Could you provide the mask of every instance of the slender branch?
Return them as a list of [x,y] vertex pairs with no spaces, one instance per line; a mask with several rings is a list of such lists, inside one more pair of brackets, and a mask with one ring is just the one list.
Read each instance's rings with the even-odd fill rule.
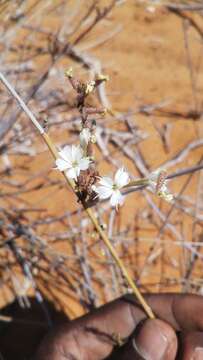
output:
[[191,11],[195,12],[202,11],[203,9],[203,4],[177,4],[179,3],[175,4],[170,3],[165,5],[169,10],[174,11]]
[[173,173],[168,175],[167,178],[168,179],[170,179],[185,175],[198,171],[203,169],[203,164],[199,164],[201,165],[196,165],[191,167],[180,170],[177,171]]
[[[142,179],[137,179],[132,181],[126,185],[123,189],[129,189],[127,190],[128,191],[124,190],[124,194],[128,194],[128,193],[140,190],[144,188],[149,185],[149,179],[147,178],[140,178]],[[183,169],[167,175],[166,178],[168,180],[181,176],[187,175],[203,169],[203,164],[198,164],[200,165],[197,165]],[[129,188],[134,187],[131,189]]]
[[28,116],[41,135],[44,134],[44,130],[36,119],[35,117],[30,110],[22,100],[16,91],[15,91],[7,80],[1,72],[0,75],[0,80],[2,81],[9,91],[14,97],[17,101],[22,109]]
[[[110,252],[116,263],[119,267],[126,281],[132,289],[134,294],[142,306],[149,318],[153,319],[154,315],[151,309],[148,305],[131,277],[128,272],[125,266],[119,257],[116,251],[109,240],[108,237],[99,224],[91,209],[86,207],[85,201],[82,201],[82,206],[83,204],[84,209],[91,221],[98,233]],[[44,130],[41,126],[38,121],[32,113],[27,106],[1,72],[0,73],[0,79],[2,82],[4,84],[23,110],[42,136],[52,155],[56,160],[59,156],[57,150],[54,144],[48,134],[46,134]],[[75,186],[74,182],[70,180],[64,172],[63,173],[65,178],[70,187],[74,190]]]

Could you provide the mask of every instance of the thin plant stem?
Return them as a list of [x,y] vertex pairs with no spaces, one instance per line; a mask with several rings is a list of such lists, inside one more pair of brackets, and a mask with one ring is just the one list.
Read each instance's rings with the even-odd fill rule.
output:
[[[119,257],[116,251],[109,240],[108,237],[99,224],[91,209],[86,207],[85,201],[82,201],[82,204],[86,213],[103,241],[111,254],[123,275],[126,281],[132,290],[137,299],[142,306],[145,312],[150,319],[152,319],[155,317],[151,309],[140,292],[133,280],[129,274],[124,264]],[[20,106],[26,114],[38,131],[43,138],[51,153],[55,160],[59,157],[58,152],[54,144],[48,134],[44,130],[43,128],[30,110],[19,95],[17,93],[1,72],[0,73],[0,79],[5,86],[11,94],[17,101]],[[67,182],[72,189],[75,190],[75,186],[74,182],[70,180],[63,171],[63,175]]]
[[[182,169],[175,172],[167,175],[166,178],[168,180],[181,176],[187,175],[203,169],[203,164],[201,163],[202,164],[192,166],[187,168]],[[139,187],[138,190],[141,187],[147,187],[145,186],[149,185],[149,179],[147,178],[140,178],[142,179],[138,179],[130,181],[128,184],[123,187],[123,189],[129,188],[134,186],[138,186]]]

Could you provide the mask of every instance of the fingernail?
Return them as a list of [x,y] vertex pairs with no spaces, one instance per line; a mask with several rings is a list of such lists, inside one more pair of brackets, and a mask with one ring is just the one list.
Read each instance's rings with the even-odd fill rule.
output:
[[166,337],[157,329],[154,330],[159,332],[157,335],[156,340],[151,347],[152,344],[145,344],[145,346],[144,347],[137,343],[135,339],[132,340],[132,342],[133,346],[138,354],[145,360],[163,360],[168,349],[168,341]]
[[135,337],[133,342],[133,346],[139,356],[140,356],[145,360],[164,360],[167,358],[175,358],[175,354],[177,349],[177,339],[174,330],[167,324],[161,320],[157,319],[147,319],[144,323],[138,333]]
[[194,352],[194,356],[193,354],[192,360],[202,360],[203,358],[203,348],[197,347]]

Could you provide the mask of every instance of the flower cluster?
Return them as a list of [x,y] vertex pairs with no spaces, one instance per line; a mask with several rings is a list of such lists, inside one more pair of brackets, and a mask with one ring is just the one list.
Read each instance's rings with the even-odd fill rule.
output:
[[[124,198],[121,189],[125,187],[143,185],[149,188],[154,193],[170,203],[173,199],[173,195],[169,191],[167,187],[167,176],[165,171],[159,169],[151,173],[148,178],[134,180],[130,182],[129,174],[123,168],[119,168],[116,172],[113,179],[106,176],[102,177],[98,177],[98,173],[95,168],[92,158],[91,143],[96,143],[96,137],[94,134],[94,126],[89,119],[88,116],[92,114],[102,114],[104,110],[87,106],[85,104],[85,100],[88,95],[95,90],[100,83],[108,80],[108,77],[99,74],[95,80],[91,80],[86,83],[81,82],[74,77],[72,69],[70,69],[65,72],[73,88],[77,93],[77,107],[81,114],[81,119],[82,129],[80,133],[80,145],[65,146],[59,153],[59,157],[56,161],[57,169],[63,172],[71,179],[77,182],[78,188],[81,194],[88,195],[90,200],[91,199],[99,198],[101,200],[110,199],[110,205],[117,208],[123,204]],[[80,174],[82,170],[84,173]],[[98,181],[97,185],[94,184]]]
[[[56,161],[56,165],[58,170],[65,172],[67,176],[71,179],[77,180],[80,174],[80,172],[88,169],[91,163],[91,159],[87,156],[85,156],[85,150],[90,140],[91,136],[89,129],[86,128],[81,131],[80,136],[80,145],[77,146],[73,145],[69,146],[65,146],[59,153],[59,157]],[[102,200],[106,199],[110,199],[111,206],[118,208],[118,206],[123,204],[124,198],[121,192],[121,189],[129,184],[130,180],[129,174],[123,168],[119,168],[116,172],[113,179],[107,176],[99,177],[98,186],[92,185],[92,191],[96,192],[96,197]],[[167,187],[166,172],[159,170],[156,171],[151,173],[148,179],[148,186],[152,192],[156,194],[160,197],[169,202],[173,201],[173,195],[169,191]]]
[[[87,170],[91,162],[90,157],[85,157],[84,152],[81,146],[70,145],[72,146],[65,146],[59,153],[59,157],[56,161],[57,170],[64,171],[69,178],[72,179],[77,180],[80,174],[80,170]],[[116,173],[113,180],[109,177],[99,177],[99,186],[92,185],[92,189],[97,195],[98,199],[106,199],[110,198],[110,202],[111,206],[116,207],[123,204],[124,198],[120,191],[122,187],[126,186],[129,182],[129,175],[123,168],[119,168]],[[81,136],[83,145],[86,145],[87,143],[88,134],[83,132]]]

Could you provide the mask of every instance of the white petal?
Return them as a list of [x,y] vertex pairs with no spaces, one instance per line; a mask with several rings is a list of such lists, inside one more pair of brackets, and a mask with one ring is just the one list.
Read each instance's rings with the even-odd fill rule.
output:
[[115,190],[114,192],[113,190],[113,193],[111,197],[110,202],[112,206],[122,205],[123,201],[123,197],[120,191],[119,190]]
[[89,165],[90,165],[90,161],[89,158],[82,158],[79,162],[79,167],[81,170],[85,170],[88,169]]
[[111,188],[112,190],[113,184],[113,180],[111,178],[107,177],[101,177],[99,181],[99,184],[108,188]]
[[74,179],[76,180],[78,176],[78,169],[76,168],[70,168],[70,169],[66,171],[66,175],[69,177],[67,178]]
[[63,171],[68,169],[69,167],[70,169],[70,164],[66,161],[62,159],[58,158],[56,161],[56,165],[58,169],[58,170]]
[[115,182],[118,188],[122,188],[123,186],[127,185],[130,179],[129,180],[129,175],[123,168],[119,168],[121,169],[118,169],[115,175]]
[[72,155],[73,161],[75,161],[79,162],[83,156],[83,151],[80,146],[77,146],[73,145],[72,148]]
[[70,164],[72,161],[71,146],[68,145],[64,147],[59,153],[60,157],[66,161],[68,161]]
[[98,186],[97,188],[96,186],[94,190],[98,193],[96,194],[98,194],[100,199],[106,199],[110,197],[112,195],[113,191],[113,190],[104,186]]
[[80,170],[81,170],[79,166],[78,165],[75,169],[77,177],[80,175]]

